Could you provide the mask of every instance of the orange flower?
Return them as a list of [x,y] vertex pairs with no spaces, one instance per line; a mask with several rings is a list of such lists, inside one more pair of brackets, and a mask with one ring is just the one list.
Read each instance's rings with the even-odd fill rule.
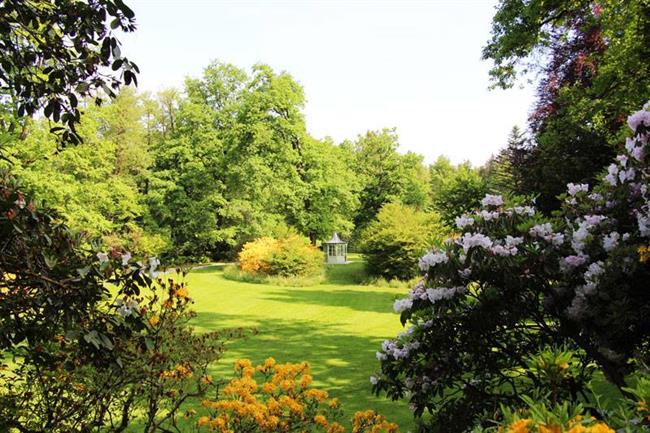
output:
[[247,367],[252,367],[252,362],[248,359],[240,359],[236,361],[235,366],[235,371],[239,372],[240,371]]
[[148,320],[150,325],[154,327],[158,325],[160,322],[160,317],[157,315],[153,315]]
[[[545,425],[541,425],[541,424],[537,426],[538,428],[538,432],[541,433],[561,433],[562,431],[561,427],[557,425],[549,425],[551,426]],[[528,433],[528,428],[526,428],[526,430],[521,432]]]
[[590,433],[615,433],[615,431],[605,424],[603,423],[599,423],[595,425],[590,427]]
[[212,376],[210,375],[203,375],[200,380],[202,384],[207,384],[205,385],[212,383]]
[[[532,422],[530,419],[524,418],[526,419],[521,419],[516,421],[510,425],[508,429],[508,433],[529,433],[529,427]],[[540,433],[546,433],[543,431],[539,430]],[[540,429],[544,427],[538,426]]]
[[330,425],[331,426],[327,429],[327,433],[344,433],[345,429],[342,425],[336,422],[335,422]]
[[304,374],[302,378],[300,384],[300,385],[302,388],[306,388],[312,383],[313,379],[311,375],[307,374]]

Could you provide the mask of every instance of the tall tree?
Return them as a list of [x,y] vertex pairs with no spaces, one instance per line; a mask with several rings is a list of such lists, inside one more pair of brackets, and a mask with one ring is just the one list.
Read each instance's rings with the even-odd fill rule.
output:
[[[124,32],[131,32],[135,30],[134,12],[120,0],[95,0],[87,2],[76,0],[63,0],[54,2],[47,0],[5,0],[0,3],[0,92],[0,100],[11,102],[17,123],[26,115],[30,116],[42,109],[46,117],[65,124],[65,128],[55,127],[53,131],[62,133],[63,139],[78,141],[75,125],[79,122],[81,114],[78,105],[80,98],[95,96],[101,103],[100,91],[110,96],[123,84],[137,83],[138,67],[121,53],[120,43],[112,31],[118,29]],[[15,128],[16,122],[4,127]]]
[[538,204],[543,211],[548,212],[559,206],[556,196],[562,192],[568,182],[593,182],[597,174],[612,157],[618,143],[622,141],[625,113],[650,99],[650,65],[646,60],[650,55],[650,3],[646,0],[633,0],[622,2],[615,0],[562,2],[502,0],[493,21],[492,37],[483,51],[484,58],[494,60],[491,75],[496,86],[511,87],[518,77],[529,72],[541,73],[537,102],[530,121],[535,145],[530,149],[526,192],[539,194]]
[[355,228],[357,232],[362,229],[373,220],[384,204],[397,200],[401,191],[400,164],[400,156],[397,152],[398,144],[398,137],[394,129],[384,129],[380,131],[368,131],[364,136],[359,136],[353,147],[356,158],[355,165],[362,184],[359,200],[360,204],[355,220]]
[[216,256],[233,253],[242,244],[262,235],[270,235],[276,226],[282,223],[291,225],[314,242],[334,231],[351,232],[352,225],[350,221],[357,202],[355,176],[347,170],[350,156],[344,149],[313,139],[307,134],[303,114],[304,96],[302,87],[287,73],[277,73],[265,65],[254,65],[250,74],[234,66],[214,61],[205,69],[202,77],[186,81],[186,97],[172,100],[165,94],[158,96],[161,125],[152,129],[161,132],[149,192],[152,213],[160,226],[170,231],[175,247],[174,253],[186,256]]
[[519,127],[515,125],[508,136],[507,145],[496,154],[489,159],[480,169],[481,175],[484,179],[490,192],[507,195],[512,193],[519,194],[525,194],[526,190],[524,186],[528,172],[527,166],[528,160],[528,143],[526,137]]
[[419,210],[424,210],[428,208],[430,204],[430,182],[429,171],[424,163],[424,156],[412,152],[408,152],[400,157],[399,172],[399,179],[401,182],[400,201],[404,204],[415,208]]
[[148,210],[140,193],[145,188],[151,157],[150,151],[145,141],[144,128],[141,122],[141,107],[140,100],[131,89],[124,89],[112,103],[97,107],[90,103],[76,129],[83,142],[60,150],[57,140],[49,131],[48,121],[42,120],[33,121],[29,126],[30,134],[22,141],[15,141],[5,146],[5,158],[10,162],[3,164],[21,179],[25,192],[57,210],[72,229],[78,232],[84,232],[97,238],[103,237],[110,246],[124,246],[135,252],[157,253],[162,246],[161,239],[147,228]]
[[455,166],[445,157],[439,157],[435,163],[430,166],[431,180],[431,196],[432,208],[439,213],[442,219],[448,226],[453,227],[455,218],[478,207],[481,200],[488,191],[488,185],[481,175],[478,169],[473,168],[469,162]]

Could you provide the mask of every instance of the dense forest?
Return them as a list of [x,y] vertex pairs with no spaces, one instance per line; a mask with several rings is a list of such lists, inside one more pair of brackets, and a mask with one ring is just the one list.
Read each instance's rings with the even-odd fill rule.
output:
[[4,146],[5,166],[21,177],[25,190],[61,212],[72,228],[102,238],[109,247],[121,246],[137,253],[158,254],[169,260],[183,261],[231,258],[245,242],[277,232],[285,226],[292,227],[316,244],[336,231],[353,240],[372,221],[385,203],[398,202],[418,210],[441,213],[449,223],[457,213],[475,207],[487,191],[508,186],[495,183],[501,169],[499,163],[490,162],[490,169],[472,167],[467,163],[456,166],[444,157],[427,166],[422,155],[399,152],[399,138],[394,128],[367,132],[343,143],[315,139],[306,132],[303,88],[287,73],[276,73],[268,65],[257,65],[249,72],[232,65],[215,62],[209,65],[201,78],[187,78],[183,91],[169,89],[150,96],[125,87],[114,100],[97,107],[92,101],[82,101],[84,115],[78,128],[81,144],[63,147],[49,131],[51,124],[47,119],[24,120],[19,137]]

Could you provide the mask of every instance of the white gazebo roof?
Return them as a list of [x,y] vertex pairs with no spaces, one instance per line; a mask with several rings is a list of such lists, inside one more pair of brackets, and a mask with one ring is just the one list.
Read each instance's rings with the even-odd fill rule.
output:
[[336,232],[335,231],[331,239],[327,241],[324,241],[323,244],[345,244],[347,243],[341,240]]

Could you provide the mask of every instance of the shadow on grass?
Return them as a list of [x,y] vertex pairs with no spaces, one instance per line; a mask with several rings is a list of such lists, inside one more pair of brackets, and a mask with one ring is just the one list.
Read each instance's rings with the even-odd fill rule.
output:
[[360,261],[353,262],[343,265],[326,265],[326,281],[321,284],[325,285],[331,284],[336,285],[357,285],[363,283],[368,277],[366,272],[364,263]]
[[397,295],[393,293],[387,292],[364,290],[339,289],[330,291],[326,290],[313,290],[287,289],[280,291],[275,291],[267,295],[264,299],[281,302],[311,304],[316,305],[339,307],[346,307],[354,310],[381,313],[392,313],[392,306]]
[[190,272],[194,274],[203,274],[212,273],[216,271],[221,273],[227,264],[228,263],[217,263],[219,264],[214,264],[203,266],[196,267],[191,269]]
[[336,327],[307,321],[275,320],[261,320],[257,317],[235,316],[206,312],[201,312],[193,321],[193,325],[206,329],[218,329],[226,327],[233,321],[250,323],[258,329],[260,334],[230,343],[226,357],[216,367],[214,372],[219,378],[232,377],[232,361],[241,358],[249,358],[255,363],[260,363],[269,356],[273,357],[279,362],[297,362],[306,361],[310,363],[315,382],[315,386],[326,390],[341,401],[345,412],[345,418],[349,419],[357,410],[373,409],[384,414],[392,421],[399,422],[402,426],[402,431],[407,431],[412,425],[412,418],[405,402],[394,402],[372,395],[369,377],[379,366],[375,353],[381,345],[382,339],[341,333]]

